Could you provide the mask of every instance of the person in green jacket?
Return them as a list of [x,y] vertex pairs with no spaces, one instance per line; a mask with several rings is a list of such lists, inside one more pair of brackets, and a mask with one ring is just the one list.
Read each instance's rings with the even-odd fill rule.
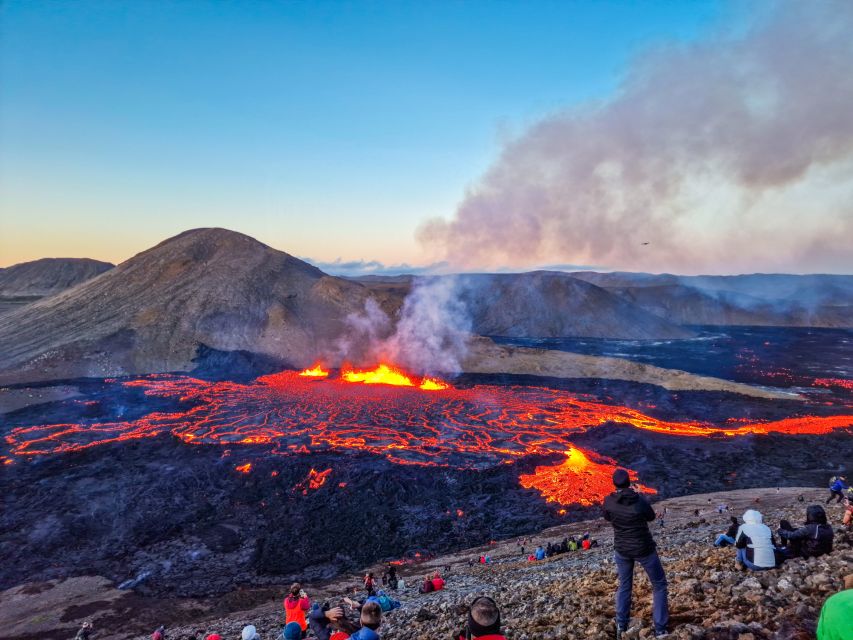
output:
[[848,574],[844,580],[844,589],[827,599],[822,608],[817,628],[817,640],[853,640],[853,574]]

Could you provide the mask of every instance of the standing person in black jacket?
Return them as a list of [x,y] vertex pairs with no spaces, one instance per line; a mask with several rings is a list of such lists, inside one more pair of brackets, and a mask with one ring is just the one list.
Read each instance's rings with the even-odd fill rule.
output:
[[664,571],[656,551],[656,546],[647,523],[655,519],[655,513],[647,499],[631,488],[629,473],[623,469],[617,469],[612,476],[616,491],[605,498],[603,507],[605,519],[612,523],[614,533],[615,561],[618,573],[619,584],[616,595],[617,639],[627,630],[630,619],[630,613],[634,566],[636,561],[642,565],[648,576],[653,588],[653,615],[656,637],[666,637],[668,621],[667,583]]

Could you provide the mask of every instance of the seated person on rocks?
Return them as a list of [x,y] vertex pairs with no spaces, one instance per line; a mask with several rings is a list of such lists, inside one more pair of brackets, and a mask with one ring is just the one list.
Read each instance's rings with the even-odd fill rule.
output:
[[429,575],[425,576],[425,577],[421,586],[419,589],[419,593],[432,593],[435,589],[432,579]]
[[308,625],[306,618],[306,613],[311,609],[311,604],[309,599],[299,583],[293,583],[290,588],[290,592],[283,602],[286,618],[286,623],[297,622],[304,633],[307,629]]
[[281,637],[282,640],[302,640],[303,636],[303,630],[297,622],[291,622],[286,624],[286,625],[282,632]]
[[468,640],[472,639],[485,640],[506,640],[501,631],[500,611],[492,598],[482,596],[475,599],[469,608],[467,621],[464,628],[455,636],[454,640]]
[[[391,598],[385,591],[379,590],[375,598],[368,598],[368,600],[375,600],[380,606],[383,613],[388,612],[401,606],[400,602]],[[442,589],[443,587],[443,580],[442,582]]]
[[782,520],[777,532],[785,545],[783,550],[786,558],[804,557],[802,558],[817,557],[832,552],[834,532],[831,526],[827,524],[827,518],[823,507],[819,505],[810,505],[806,512],[806,521],[803,526],[795,530],[787,520]]
[[350,636],[350,640],[379,640],[380,637],[377,631],[381,623],[381,607],[377,602],[369,601],[362,606],[360,616],[360,629]]
[[822,607],[816,633],[817,640],[850,640],[853,636],[853,574],[849,574],[844,579],[844,586],[843,590],[828,598]]
[[152,640],[165,640],[166,637],[165,628],[162,624],[160,627],[153,632],[151,636]]
[[544,560],[546,556],[545,550],[541,545],[539,546],[538,546],[535,552],[535,559],[538,560]]
[[756,510],[750,509],[743,514],[743,523],[738,529],[735,539],[735,547],[737,548],[736,563],[753,571],[775,568],[776,564],[775,546],[771,530],[762,521],[762,514]]
[[433,591],[438,591],[443,590],[445,586],[445,582],[438,571],[436,571],[433,576],[431,581],[433,586]]
[[254,625],[247,625],[242,629],[241,634],[241,640],[260,640],[260,637]]
[[726,532],[718,535],[713,545],[720,548],[735,544],[735,539],[739,526],[739,522],[737,517],[731,515],[730,520],[730,524]]

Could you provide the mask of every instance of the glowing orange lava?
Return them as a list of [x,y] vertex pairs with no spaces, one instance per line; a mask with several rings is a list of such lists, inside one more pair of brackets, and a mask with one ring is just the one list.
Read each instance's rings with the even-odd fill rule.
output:
[[819,378],[814,380],[814,385],[828,388],[839,387],[853,392],[853,380],[849,379],[829,378]]
[[306,369],[300,372],[298,375],[303,377],[316,378],[325,378],[329,376],[329,371],[324,369],[320,363],[316,363],[312,368]]
[[[675,436],[730,438],[756,433],[823,434],[853,426],[853,415],[798,415],[768,422],[729,420],[721,424],[693,421],[666,421],[633,408],[607,403],[593,397],[545,387],[510,385],[476,385],[427,393],[409,380],[410,385],[354,384],[341,379],[315,379],[287,370],[246,383],[201,380],[187,376],[162,374],[113,383],[139,389],[148,397],[174,401],[177,408],[167,411],[153,411],[138,418],[16,426],[8,429],[0,451],[6,465],[15,456],[32,456],[76,451],[108,443],[154,437],[167,432],[188,445],[221,445],[227,452],[240,445],[264,446],[271,454],[288,455],[317,452],[369,452],[398,464],[477,469],[511,462],[527,455],[567,455],[568,459],[555,466],[543,466],[521,478],[523,486],[535,488],[552,501],[565,504],[589,502],[610,486],[610,476],[616,462],[578,448],[571,440],[585,431],[607,423]],[[330,470],[315,472],[321,487]],[[237,470],[250,471],[252,463],[244,463]],[[313,488],[309,477],[303,491]]]
[[320,472],[317,471],[313,468],[311,468],[306,478],[295,485],[293,490],[296,492],[300,492],[306,496],[309,490],[316,490],[323,486],[333,469],[329,468]]
[[423,391],[435,391],[447,389],[451,386],[436,378],[424,377],[419,384],[415,383],[411,377],[401,370],[386,364],[380,364],[373,370],[360,370],[344,369],[341,373],[341,379],[347,382],[369,384],[378,384],[409,387],[416,386]]
[[425,390],[432,391],[448,389],[450,385],[440,380],[432,378],[424,378],[419,386],[420,390]]
[[[598,503],[607,495],[613,491],[611,477],[618,465],[612,459],[596,456],[601,462],[591,459],[595,454],[573,447],[566,452],[567,459],[556,466],[538,466],[532,474],[523,474],[518,478],[522,487],[536,489],[550,502],[565,504],[576,502],[586,506]],[[641,487],[645,492],[656,493],[656,491],[647,487]]]
[[375,369],[358,371],[354,370],[346,370],[342,371],[341,378],[347,382],[351,382],[367,384],[381,384],[397,386],[415,386],[410,378],[400,370],[391,367],[385,364],[379,364]]
[[235,470],[241,473],[247,474],[251,472],[252,467],[252,463],[244,463],[246,464],[239,465],[235,467]]

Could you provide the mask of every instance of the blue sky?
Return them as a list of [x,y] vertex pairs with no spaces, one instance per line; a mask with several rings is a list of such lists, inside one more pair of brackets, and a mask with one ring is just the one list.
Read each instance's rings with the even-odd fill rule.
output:
[[0,9],[0,189],[0,267],[41,256],[86,256],[117,262],[181,230],[202,226],[222,226],[244,232],[290,253],[324,261],[365,259],[393,263],[423,264],[414,230],[429,216],[449,216],[501,150],[501,142],[548,113],[582,102],[608,100],[636,52],[665,42],[696,40],[732,17],[732,6],[715,2],[158,2],[5,0]]

